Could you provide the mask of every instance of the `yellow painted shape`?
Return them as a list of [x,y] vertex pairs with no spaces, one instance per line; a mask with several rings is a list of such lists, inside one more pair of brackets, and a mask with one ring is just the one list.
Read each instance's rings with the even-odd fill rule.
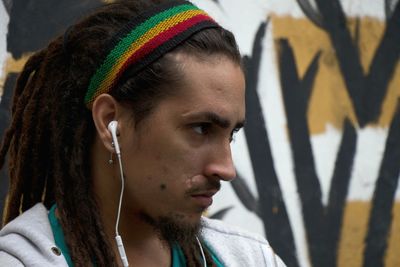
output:
[[362,263],[364,247],[364,242],[367,229],[370,210],[371,206],[369,202],[349,202],[346,204],[342,227],[340,240],[339,244],[338,259],[338,267],[361,267]]
[[20,59],[17,60],[8,55],[7,56],[3,73],[1,73],[0,78],[1,76],[0,83],[0,93],[2,96],[6,77],[7,77],[7,74],[11,72],[20,72],[23,68],[23,67],[29,58],[30,56],[30,54],[25,54],[27,55],[23,55]]
[[[303,77],[313,58],[318,51],[322,51],[319,61],[319,69],[315,81],[313,91],[308,109],[308,123],[311,134],[323,133],[327,124],[331,124],[340,129],[342,128],[344,119],[349,118],[353,124],[357,125],[357,119],[354,112],[353,106],[348,95],[342,75],[339,68],[339,64],[327,33],[321,29],[317,27],[307,19],[300,19],[289,17],[281,17],[274,15],[271,18],[273,30],[273,36],[275,40],[282,38],[288,39],[291,46],[294,52],[298,70],[300,77]],[[361,63],[364,70],[366,73],[382,37],[385,26],[384,22],[369,17],[359,18],[360,31],[359,29],[359,43]],[[392,80],[389,85],[388,92],[384,101],[381,115],[376,126],[383,127],[388,127],[393,117],[397,100],[400,96],[400,64],[398,64]],[[349,19],[348,25],[351,33],[354,35],[355,31],[356,19]]]
[[[352,201],[346,204],[345,211],[340,239],[338,255],[338,267],[362,267],[365,244],[365,239],[368,229],[368,223],[371,207],[371,202]],[[400,259],[399,255],[400,247],[400,202],[395,202],[393,209],[393,218],[388,242],[388,246],[385,257],[385,267],[396,267],[400,266]]]
[[393,217],[390,233],[390,236],[388,244],[388,248],[387,253],[385,259],[385,266],[388,267],[399,267],[400,265],[400,202],[397,202],[394,206],[392,211]]

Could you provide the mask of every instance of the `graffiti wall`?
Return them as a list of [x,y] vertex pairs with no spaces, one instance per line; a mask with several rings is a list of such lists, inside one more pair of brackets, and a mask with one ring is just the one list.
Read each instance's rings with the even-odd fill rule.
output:
[[[400,267],[400,112],[400,2],[395,0],[195,0],[197,4],[205,9],[223,25],[234,32],[241,50],[247,78],[247,114],[245,130],[238,134],[233,145],[233,156],[239,176],[232,183],[223,185],[222,191],[206,215],[220,219],[266,236],[276,251],[288,266],[315,267],[341,266],[346,267]],[[0,133],[2,134],[9,120],[8,106],[17,74],[29,54],[43,46],[79,16],[100,4],[100,0],[71,1],[17,0],[1,0],[0,6],[0,86],[3,90],[0,106]],[[6,173],[0,175],[0,208],[3,204],[7,183]]]

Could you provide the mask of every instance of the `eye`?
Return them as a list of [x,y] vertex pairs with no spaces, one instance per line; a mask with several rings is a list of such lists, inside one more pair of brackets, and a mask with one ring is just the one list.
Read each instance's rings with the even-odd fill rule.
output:
[[231,133],[229,140],[230,142],[234,142],[235,140],[235,139],[237,132],[241,129],[239,128],[235,128]]
[[211,123],[206,123],[206,122],[204,123],[199,123],[192,125],[193,130],[198,134],[203,135],[207,135],[209,132],[211,127]]

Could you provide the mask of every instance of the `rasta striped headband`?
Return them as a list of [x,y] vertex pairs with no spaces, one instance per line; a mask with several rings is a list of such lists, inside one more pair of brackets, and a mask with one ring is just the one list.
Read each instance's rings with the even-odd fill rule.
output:
[[195,33],[204,29],[219,27],[219,25],[206,13],[187,1],[173,1],[156,7],[141,14],[128,23],[113,39],[108,51],[110,51],[91,79],[85,98],[85,102],[88,108],[91,108],[92,103],[99,94],[110,92],[126,69],[129,67],[134,75],[177,46]]

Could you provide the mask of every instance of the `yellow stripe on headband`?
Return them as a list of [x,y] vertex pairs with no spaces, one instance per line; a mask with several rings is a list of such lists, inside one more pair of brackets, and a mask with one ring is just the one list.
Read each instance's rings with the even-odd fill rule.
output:
[[[92,103],[98,95],[110,92],[117,83],[123,72],[128,68],[134,74],[150,64],[188,38],[193,34],[203,29],[219,27],[217,23],[203,11],[199,9],[188,1],[173,1],[166,4],[154,7],[153,10],[149,10],[135,18],[129,23],[121,31],[114,39],[117,42],[110,51],[102,64],[97,70],[91,79],[85,99],[86,105],[91,108]],[[123,34],[121,39],[117,38]]]
[[108,74],[98,88],[98,93],[96,93],[95,97],[103,93],[106,93],[114,82],[117,75],[120,71],[122,66],[129,57],[141,48],[149,41],[161,33],[170,28],[189,18],[199,14],[207,14],[201,10],[194,10],[178,14],[166,20],[159,23],[159,24],[152,28],[137,40],[136,42],[132,43],[128,50],[118,59],[113,68]]

